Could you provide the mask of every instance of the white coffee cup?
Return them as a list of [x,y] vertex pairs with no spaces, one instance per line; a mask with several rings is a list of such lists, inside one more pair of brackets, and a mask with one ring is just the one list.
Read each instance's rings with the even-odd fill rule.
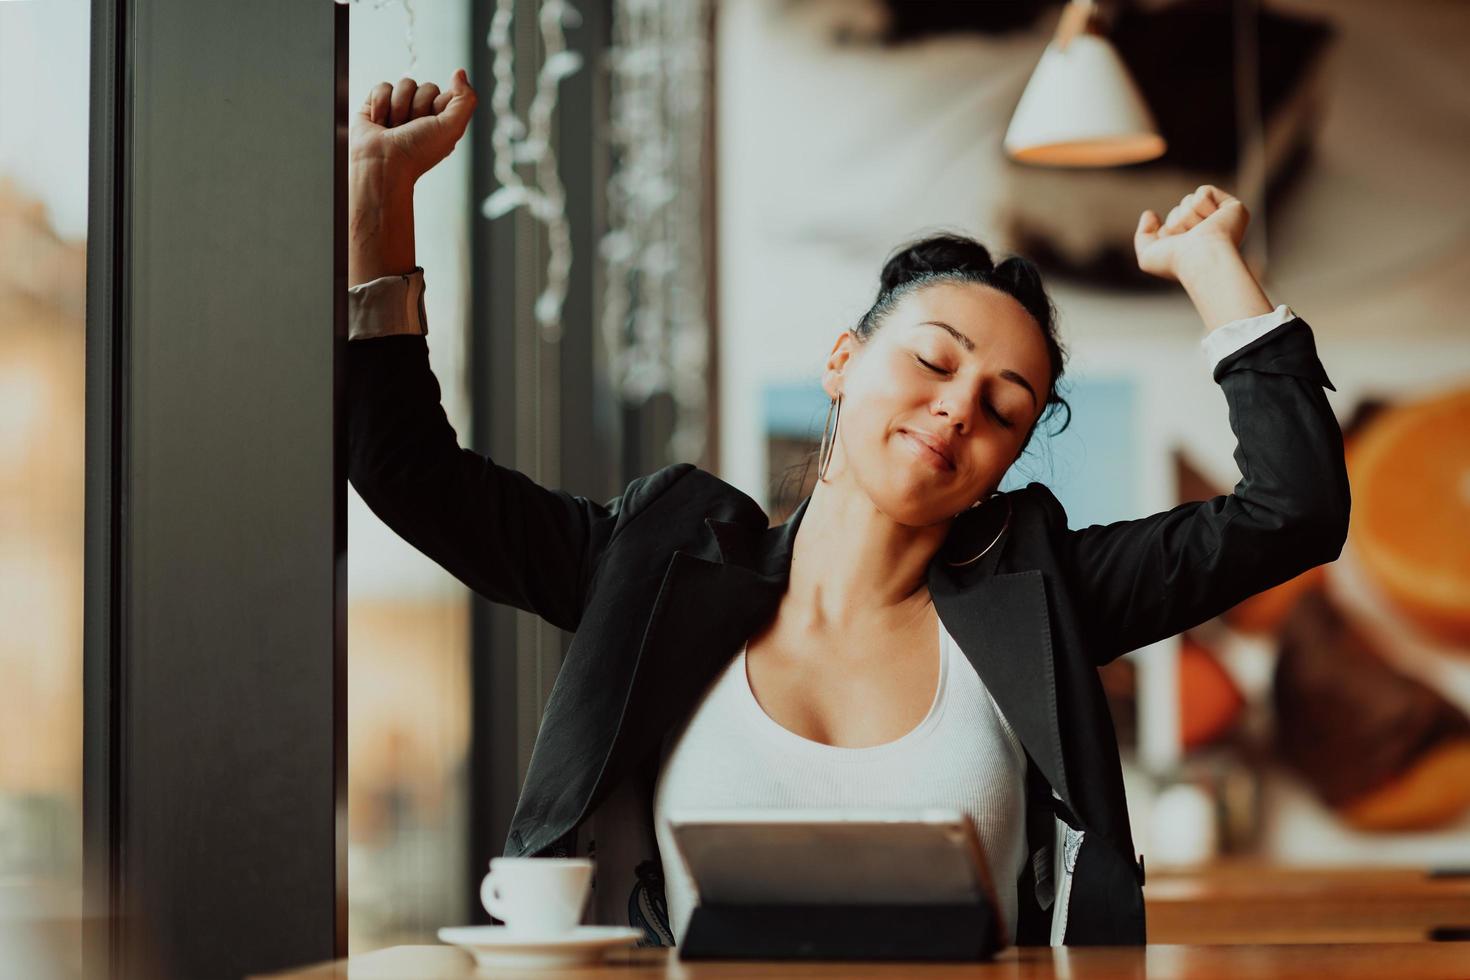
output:
[[580,923],[589,893],[593,864],[590,858],[497,857],[490,860],[490,871],[481,881],[480,896],[485,909],[514,933],[552,935],[571,931]]

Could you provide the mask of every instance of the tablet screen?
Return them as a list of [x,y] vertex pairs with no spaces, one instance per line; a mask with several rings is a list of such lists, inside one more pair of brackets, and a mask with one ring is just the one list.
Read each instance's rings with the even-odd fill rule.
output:
[[955,809],[918,808],[909,810],[791,809],[684,810],[669,814],[671,831],[703,904],[965,904],[979,902],[995,907],[994,890],[973,822],[967,814]]

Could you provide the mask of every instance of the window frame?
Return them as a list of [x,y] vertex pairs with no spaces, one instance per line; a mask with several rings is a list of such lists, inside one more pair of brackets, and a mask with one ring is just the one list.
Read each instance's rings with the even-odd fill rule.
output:
[[182,0],[92,0],[87,284],[83,780],[84,910],[88,975],[233,977],[340,957],[346,953],[346,473],[343,372],[346,337],[346,168],[348,8],[340,3],[197,4]]

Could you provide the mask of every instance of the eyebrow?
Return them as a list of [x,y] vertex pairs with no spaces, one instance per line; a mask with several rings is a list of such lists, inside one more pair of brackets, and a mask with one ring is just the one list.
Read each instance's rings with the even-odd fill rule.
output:
[[[999,370],[998,377],[1014,382],[1027,390],[1034,406],[1038,400],[1032,385],[1022,375],[1015,371],[1007,368]],[[969,338],[952,326],[941,321],[923,321],[918,325],[931,325],[939,327],[945,330],[961,343],[967,352],[973,352],[975,345]]]

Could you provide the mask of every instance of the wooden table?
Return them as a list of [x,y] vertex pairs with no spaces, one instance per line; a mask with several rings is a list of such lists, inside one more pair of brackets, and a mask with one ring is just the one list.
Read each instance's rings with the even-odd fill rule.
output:
[[[1322,868],[1288,867],[1257,861],[1230,858],[1189,870],[1170,871],[1149,869],[1144,891],[1148,941],[1159,943],[1208,944],[1237,943],[1412,943],[1430,939],[1432,933],[1470,935],[1470,875],[1437,877],[1417,868]],[[1467,959],[1470,963],[1470,943],[1463,943]]]
[[[713,978],[884,978],[1009,978],[1085,980],[1092,978],[1212,978],[1290,978],[1344,980],[1391,977],[1464,978],[1470,975],[1470,943],[1427,943],[1312,945],[1151,945],[1144,947],[1010,947],[990,963],[926,964],[922,963],[680,962],[669,948],[629,949],[610,953],[604,966],[566,970],[495,971],[493,977],[517,980],[709,980]],[[270,976],[278,980],[483,980],[491,974],[477,972],[470,955],[449,946],[398,946],[332,963]]]

